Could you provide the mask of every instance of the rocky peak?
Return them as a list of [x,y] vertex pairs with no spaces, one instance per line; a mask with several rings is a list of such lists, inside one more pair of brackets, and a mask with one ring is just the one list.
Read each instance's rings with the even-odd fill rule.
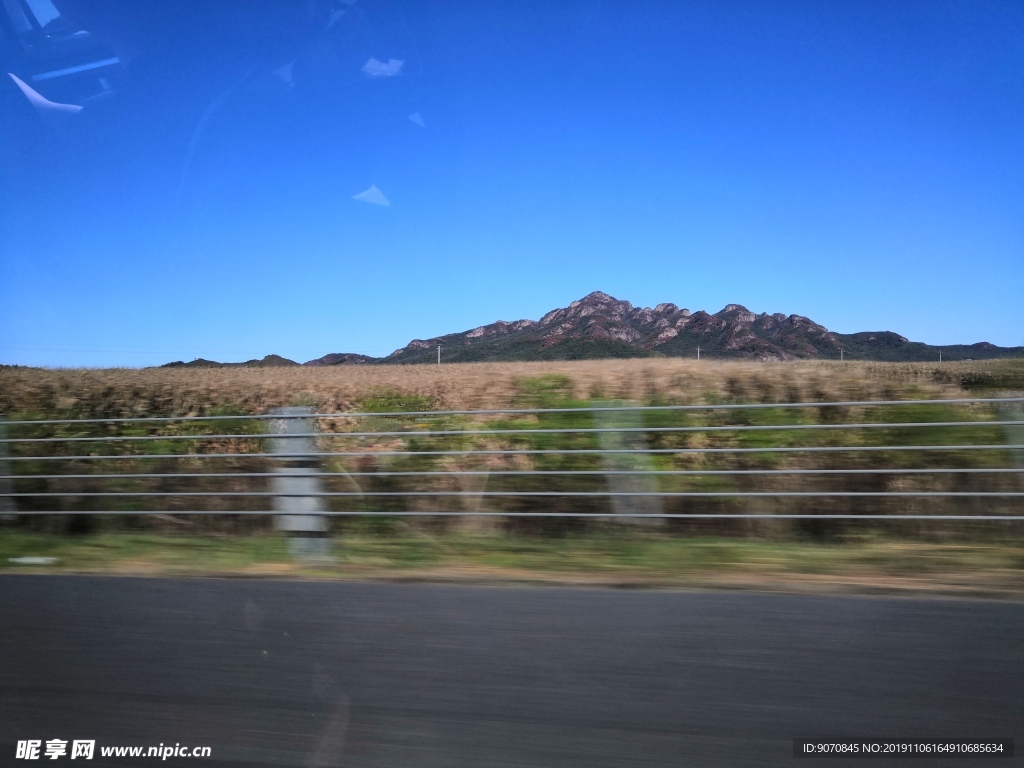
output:
[[571,303],[568,307],[551,311],[542,317],[538,324],[544,326],[562,323],[594,315],[606,317],[618,320],[624,320],[633,307],[630,302],[618,300],[607,294],[596,290],[581,299]]
[[597,309],[619,313],[625,313],[632,310],[633,306],[630,302],[619,300],[605,293],[599,291],[595,291],[581,299],[571,303],[569,309],[583,310],[588,308],[596,310]]
[[632,311],[629,315],[630,319],[641,324],[648,324],[654,322],[657,316],[651,308],[647,307],[643,308],[638,308]]
[[497,336],[508,335],[530,327],[537,324],[533,321],[529,320],[520,320],[509,322],[500,320],[485,326],[481,326],[465,333],[465,339],[472,339],[487,336]]
[[[610,295],[600,291],[595,291],[580,299],[570,304],[571,307],[586,303],[622,303]],[[625,302],[624,303],[629,304],[629,302]]]
[[753,323],[757,316],[742,305],[736,304],[729,304],[714,316],[717,318],[727,315],[731,315],[730,320],[742,323]]

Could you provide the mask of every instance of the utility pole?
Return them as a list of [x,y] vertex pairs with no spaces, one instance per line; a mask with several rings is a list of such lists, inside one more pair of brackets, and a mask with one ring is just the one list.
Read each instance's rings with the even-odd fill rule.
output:
[[698,346],[697,349],[697,359],[699,362],[700,358],[700,346]]
[[844,351],[841,347],[840,351],[841,355],[841,361],[845,360],[844,359]]
[[440,365],[441,363],[441,345],[438,345],[437,350],[437,364]]
[[942,352],[940,349],[939,354],[939,361],[941,364],[942,360]]

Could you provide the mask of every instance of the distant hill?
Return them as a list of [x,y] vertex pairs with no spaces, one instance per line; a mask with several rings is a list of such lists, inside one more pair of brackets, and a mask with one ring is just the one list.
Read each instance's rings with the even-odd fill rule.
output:
[[176,361],[159,366],[165,368],[174,368],[178,367],[189,368],[245,367],[279,367],[298,366],[299,363],[272,353],[261,359],[254,359],[239,363],[222,363],[201,358],[195,359],[189,362]]
[[377,362],[378,358],[360,354],[352,353],[332,353],[317,359],[308,361],[302,364],[308,366],[358,365]]
[[[462,332],[413,341],[382,359],[354,353],[332,353],[303,364],[310,366],[435,363],[439,344],[444,362],[519,361],[651,357],[696,357],[699,346],[701,358],[748,359],[766,361],[783,361],[801,359],[841,359],[879,361],[937,361],[941,352],[943,360],[977,360],[1024,356],[1024,347],[999,347],[984,341],[969,345],[931,346],[888,331],[839,334],[801,315],[754,313],[739,304],[730,304],[718,312],[692,311],[667,303],[641,308],[601,292],[594,292],[564,308],[552,310],[538,320],[499,321]],[[262,360],[228,365],[204,360],[167,364],[185,367],[297,365],[292,361],[271,354]]]

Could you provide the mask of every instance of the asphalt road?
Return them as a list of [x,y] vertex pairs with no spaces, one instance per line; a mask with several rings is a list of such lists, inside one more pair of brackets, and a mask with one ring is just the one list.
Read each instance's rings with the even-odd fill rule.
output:
[[[168,761],[163,765],[484,766],[614,767],[665,766],[865,765],[844,760],[793,760],[791,739],[802,736],[987,738],[1024,737],[1024,605],[997,602],[570,589],[108,578],[3,576],[0,584],[0,759],[21,766],[33,764],[13,759],[17,739],[95,739],[98,745],[210,745],[212,759]],[[979,760],[928,760],[911,765],[973,765]],[[114,761],[116,765],[155,765],[152,758]],[[984,764],[1021,764],[1019,757]]]

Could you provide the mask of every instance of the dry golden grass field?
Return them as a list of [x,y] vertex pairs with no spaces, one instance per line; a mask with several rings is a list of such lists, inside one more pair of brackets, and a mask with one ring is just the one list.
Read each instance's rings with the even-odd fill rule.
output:
[[928,397],[945,398],[1024,389],[1024,360],[944,363],[799,362],[773,363],[663,359],[382,366],[186,369],[51,369],[0,367],[0,414],[99,416],[162,415],[200,415],[215,409],[229,408],[255,414],[276,406],[302,404],[314,406],[321,412],[349,411],[380,394],[411,396],[418,404],[440,409],[505,408],[523,401],[523,380],[557,373],[566,377],[575,397],[640,401],[699,402],[712,398],[732,401],[773,402],[896,399]]

